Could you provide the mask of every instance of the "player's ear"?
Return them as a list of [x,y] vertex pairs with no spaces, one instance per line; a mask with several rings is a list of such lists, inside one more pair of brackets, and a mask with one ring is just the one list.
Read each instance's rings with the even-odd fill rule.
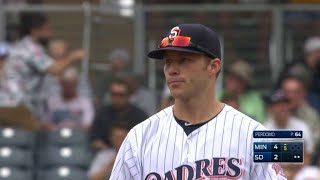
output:
[[209,62],[207,69],[209,74],[209,76],[215,76],[217,75],[221,68],[221,63],[220,59],[216,58],[214,59],[210,59]]

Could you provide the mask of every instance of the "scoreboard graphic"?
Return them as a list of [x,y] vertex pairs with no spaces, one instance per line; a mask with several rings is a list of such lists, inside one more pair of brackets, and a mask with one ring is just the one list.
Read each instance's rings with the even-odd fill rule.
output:
[[303,155],[304,149],[303,132],[301,131],[254,131],[253,135],[255,139],[259,139],[259,141],[254,142],[253,147],[254,156],[253,157],[255,163],[272,162],[298,163],[303,163]]

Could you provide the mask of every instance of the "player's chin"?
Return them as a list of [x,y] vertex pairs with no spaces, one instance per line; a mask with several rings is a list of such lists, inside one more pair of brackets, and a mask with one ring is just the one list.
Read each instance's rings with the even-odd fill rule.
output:
[[176,99],[180,99],[184,97],[184,93],[182,89],[172,89],[171,91],[171,95]]

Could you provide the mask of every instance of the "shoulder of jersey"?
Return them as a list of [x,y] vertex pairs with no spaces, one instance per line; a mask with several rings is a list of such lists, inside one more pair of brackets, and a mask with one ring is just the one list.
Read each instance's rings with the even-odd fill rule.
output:
[[127,136],[127,140],[131,145],[131,147],[137,151],[138,151],[138,149],[143,147],[142,143],[149,142],[157,133],[159,128],[160,129],[165,123],[166,125],[165,121],[169,121],[172,116],[172,107],[167,107],[169,108],[164,109],[150,117],[144,121],[138,124],[131,129]]
[[[161,129],[161,127],[167,124],[173,117],[172,106],[169,107],[164,109],[155,114],[144,121],[140,123],[130,130],[129,135],[134,137],[137,135],[141,137],[142,136],[141,140],[142,139],[149,139],[153,137],[157,134],[158,129]],[[242,121],[243,127],[242,129],[244,134],[248,130],[253,132],[255,126],[258,129],[266,129],[260,123],[254,120],[248,116],[231,107],[231,106],[226,105],[220,113],[223,117],[225,113],[229,118],[224,119],[227,121],[231,121],[233,116],[237,116],[237,120]],[[250,129],[245,128],[248,124],[250,128]]]
[[[172,119],[173,117],[172,106],[171,106],[164,109],[153,115],[144,121],[135,126],[133,129],[146,131],[147,130],[152,130],[154,126],[159,126],[160,122],[167,121],[169,121],[171,117]],[[254,125],[258,125],[258,124],[263,127],[262,124],[248,116],[241,112],[228,105],[225,105],[224,109],[219,113],[227,112],[231,114],[229,115],[235,115],[239,118],[236,119],[241,119],[241,121],[248,122],[252,121],[251,124]]]
[[144,130],[148,129],[152,126],[157,125],[159,125],[160,121],[164,121],[169,120],[170,117],[172,117],[172,106],[170,106],[160,111],[149,117],[149,118],[138,124],[134,127],[131,129],[141,129],[143,127]]

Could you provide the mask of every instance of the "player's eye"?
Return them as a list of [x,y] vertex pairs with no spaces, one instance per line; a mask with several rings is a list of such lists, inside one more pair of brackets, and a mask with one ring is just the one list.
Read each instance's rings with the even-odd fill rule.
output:
[[193,61],[192,60],[192,59],[186,57],[182,57],[179,61],[181,64],[185,64]]
[[171,61],[173,60],[166,58],[164,60],[164,65],[168,66],[169,65],[173,62]]

